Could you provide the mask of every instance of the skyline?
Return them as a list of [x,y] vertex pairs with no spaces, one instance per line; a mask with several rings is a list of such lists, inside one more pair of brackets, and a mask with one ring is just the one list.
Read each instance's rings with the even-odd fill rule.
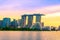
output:
[[[21,16],[23,18],[16,20],[17,19],[13,19],[11,22],[11,18],[3,18],[3,20],[0,20],[0,30],[22,30],[20,31],[24,30],[28,31],[26,30],[34,31],[32,30],[36,31],[34,30],[47,31],[56,31],[60,30],[60,24],[58,27],[50,26],[52,25],[48,26],[45,26],[43,21],[42,23],[41,20],[41,16],[46,16],[43,14],[35,14],[29,15],[31,14],[27,15],[29,14],[25,14]],[[34,17],[36,17],[35,22],[34,24],[33,20],[34,22]],[[28,16],[28,20],[27,18]],[[26,25],[26,23],[27,23],[27,24]]]
[[[41,18],[42,19],[41,22],[44,22],[44,24],[45,26],[54,26],[54,27],[57,27],[60,26],[60,24],[56,26],[56,24],[55,23],[53,23],[52,18],[56,18],[56,17],[52,17],[55,14],[51,15],[52,18],[50,18],[44,15],[44,16],[42,16],[43,17],[45,16],[46,18]],[[4,18],[10,18],[12,22],[14,19],[17,20],[17,21],[23,18],[16,19],[14,18],[12,19],[10,17],[5,17],[2,19],[3,20]],[[33,23],[35,23],[36,22],[36,16],[34,16],[34,18],[33,18]],[[45,25],[45,22],[44,21],[50,21],[50,24]],[[28,23],[28,17],[26,17],[27,19],[26,19],[26,25]],[[54,21],[58,22],[56,20],[58,20],[59,18],[54,20]],[[51,25],[51,21],[52,21],[52,22],[54,25]],[[47,18],[49,18],[48,20],[47,20]],[[49,23],[49,22],[46,22],[46,23]],[[44,20],[44,19],[46,19]],[[51,21],[50,20],[51,20]],[[60,20],[59,20],[60,21]]]
[[[19,19],[21,15],[26,14],[30,14],[39,13],[44,14],[46,15],[42,17],[42,21],[46,24],[44,25],[51,25],[56,26],[60,25],[60,20],[59,22],[60,18],[59,20],[60,14],[60,0],[0,0],[0,19],[4,18],[5,17],[9,17],[13,19],[16,18],[14,19]],[[54,15],[54,16],[53,17],[53,15]],[[52,21],[52,19],[53,19],[53,20]]]

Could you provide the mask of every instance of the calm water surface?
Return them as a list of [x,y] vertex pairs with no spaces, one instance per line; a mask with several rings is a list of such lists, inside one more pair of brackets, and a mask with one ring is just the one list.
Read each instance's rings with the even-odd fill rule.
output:
[[60,40],[60,31],[40,31],[42,32],[38,31],[0,31],[0,40]]

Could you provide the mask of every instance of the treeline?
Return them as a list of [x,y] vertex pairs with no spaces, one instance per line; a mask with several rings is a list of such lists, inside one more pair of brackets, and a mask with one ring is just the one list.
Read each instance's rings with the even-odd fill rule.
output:
[[4,31],[42,31],[42,30],[34,28],[35,29],[27,28],[17,28],[5,27],[4,28],[0,27],[0,32],[1,30]]
[[55,29],[50,30],[46,29],[39,29],[33,28],[35,29],[29,28],[16,28],[6,27],[4,28],[0,27],[0,31],[55,31]]

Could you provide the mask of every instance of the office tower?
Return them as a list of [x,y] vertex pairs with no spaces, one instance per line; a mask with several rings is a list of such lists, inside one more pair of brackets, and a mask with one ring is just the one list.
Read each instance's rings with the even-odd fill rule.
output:
[[18,19],[17,24],[18,22],[18,28],[21,28],[23,24],[22,23],[22,19]]
[[3,18],[3,22],[2,26],[5,27],[9,27],[11,23],[10,21],[12,20],[9,18]]
[[2,28],[2,25],[3,21],[1,19],[0,21],[0,28]]
[[23,25],[23,20],[21,18],[20,22],[20,26],[23,27],[24,23]]
[[17,20],[13,19],[13,21],[11,23],[11,27],[13,28],[17,28],[18,26]]
[[17,20],[18,28],[20,28],[20,20],[22,19],[19,19]]
[[26,25],[26,16],[28,15],[22,15],[22,25],[21,25],[23,29]]
[[30,28],[32,25],[33,19],[33,15],[28,15],[28,27]]

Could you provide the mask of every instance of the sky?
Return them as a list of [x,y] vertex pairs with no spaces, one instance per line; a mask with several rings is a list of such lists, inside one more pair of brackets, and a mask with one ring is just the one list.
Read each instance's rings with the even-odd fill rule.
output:
[[26,14],[39,14],[37,13],[45,14],[45,16],[42,16],[42,22],[46,23],[45,24],[45,26],[56,26],[60,25],[60,0],[0,0],[0,19],[2,19],[4,17],[9,17],[13,19],[13,18],[17,19],[20,18],[21,15]]

